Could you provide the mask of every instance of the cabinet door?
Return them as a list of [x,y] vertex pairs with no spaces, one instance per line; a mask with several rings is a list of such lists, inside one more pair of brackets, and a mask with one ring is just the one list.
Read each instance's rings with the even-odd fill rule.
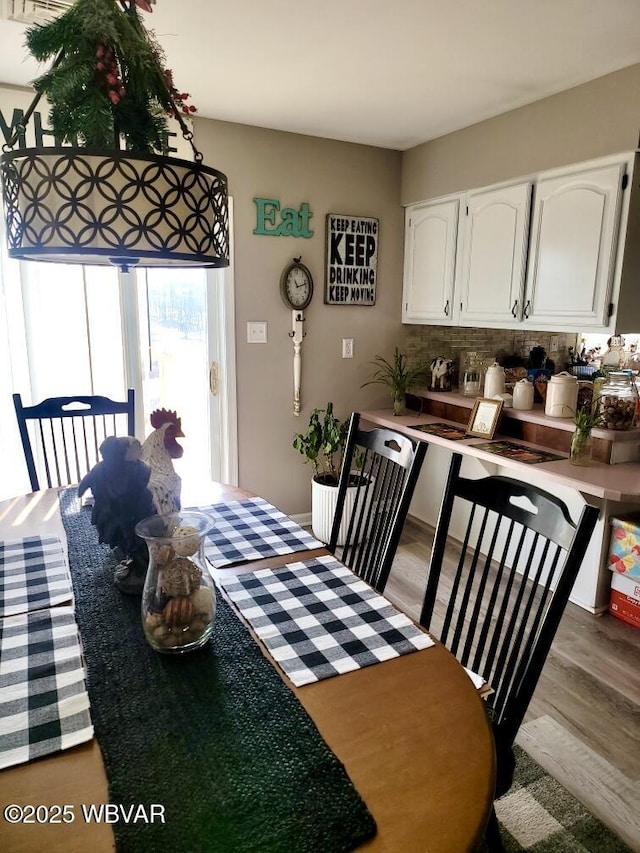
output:
[[550,325],[568,329],[604,327],[608,324],[609,307],[615,266],[622,185],[625,163],[539,179],[536,183],[529,268],[523,315],[527,325],[538,328]]
[[453,292],[455,271],[459,208],[459,197],[452,199],[407,208],[405,222],[405,248],[402,321],[408,323],[422,323],[453,324]]
[[484,327],[513,327],[520,319],[525,278],[529,217],[532,187],[531,182],[506,187],[469,193],[467,199],[466,216],[463,216],[464,245],[460,284],[460,324]]

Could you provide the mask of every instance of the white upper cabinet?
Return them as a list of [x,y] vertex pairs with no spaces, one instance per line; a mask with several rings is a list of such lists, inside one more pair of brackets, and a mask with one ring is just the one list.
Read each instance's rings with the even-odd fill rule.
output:
[[598,168],[573,170],[547,177],[541,176],[536,183],[531,233],[529,267],[523,317],[525,325],[538,329],[553,327],[565,329],[580,329],[605,327],[609,324],[610,306],[614,281],[623,178],[626,164],[622,162]]
[[414,205],[406,209],[405,222],[405,246],[402,321],[408,322],[452,325],[453,321],[454,291],[460,198],[457,196],[424,204]]
[[466,215],[462,217],[462,260],[459,279],[459,325],[486,327],[512,327],[518,324],[521,317],[525,279],[532,183],[528,182],[499,188],[469,192],[466,198]]

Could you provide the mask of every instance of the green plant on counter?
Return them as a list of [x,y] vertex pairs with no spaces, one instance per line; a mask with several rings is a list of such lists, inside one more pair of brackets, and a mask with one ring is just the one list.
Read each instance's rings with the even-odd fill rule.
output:
[[325,485],[337,485],[339,477],[349,426],[349,420],[342,421],[333,415],[333,402],[328,402],[325,409],[316,408],[311,413],[307,432],[295,434],[293,441],[293,448],[300,452],[305,458],[305,462],[311,463],[314,471],[314,479]]
[[601,426],[604,422],[604,417],[598,406],[586,405],[577,409],[574,418],[575,430],[571,440],[569,460],[573,465],[588,465],[591,458],[591,432],[594,427]]
[[586,433],[590,433],[593,428],[600,426],[604,423],[604,417],[601,411],[597,408],[592,409],[590,406],[584,406],[576,411],[574,421],[577,431]]
[[425,378],[429,366],[425,363],[421,363],[413,367],[408,367],[407,358],[396,346],[392,362],[379,355],[370,363],[376,368],[372,375],[371,379],[364,383],[361,387],[373,384],[382,384],[390,388],[392,394],[394,414],[398,415],[403,411],[405,396],[413,385],[419,380]]

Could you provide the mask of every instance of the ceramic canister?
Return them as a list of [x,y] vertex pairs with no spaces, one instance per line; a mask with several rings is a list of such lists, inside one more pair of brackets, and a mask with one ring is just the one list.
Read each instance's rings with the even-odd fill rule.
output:
[[484,397],[489,398],[505,393],[505,372],[503,367],[496,362],[488,367],[485,375],[484,390]]
[[521,410],[529,410],[533,408],[534,394],[534,386],[528,379],[524,378],[514,384],[513,393],[513,408]]
[[566,418],[574,416],[577,408],[578,390],[578,382],[576,377],[566,372],[562,372],[551,377],[547,386],[545,406],[545,414],[551,417],[561,417]]

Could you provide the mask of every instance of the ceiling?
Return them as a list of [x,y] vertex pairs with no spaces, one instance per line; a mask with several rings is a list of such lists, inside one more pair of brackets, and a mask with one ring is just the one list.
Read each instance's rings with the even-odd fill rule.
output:
[[[158,0],[152,14],[141,13],[147,28],[154,31],[165,52],[178,89],[189,92],[199,116],[402,150],[640,61],[640,0],[364,0]],[[23,86],[44,70],[26,56],[23,24],[0,19],[0,83]]]

